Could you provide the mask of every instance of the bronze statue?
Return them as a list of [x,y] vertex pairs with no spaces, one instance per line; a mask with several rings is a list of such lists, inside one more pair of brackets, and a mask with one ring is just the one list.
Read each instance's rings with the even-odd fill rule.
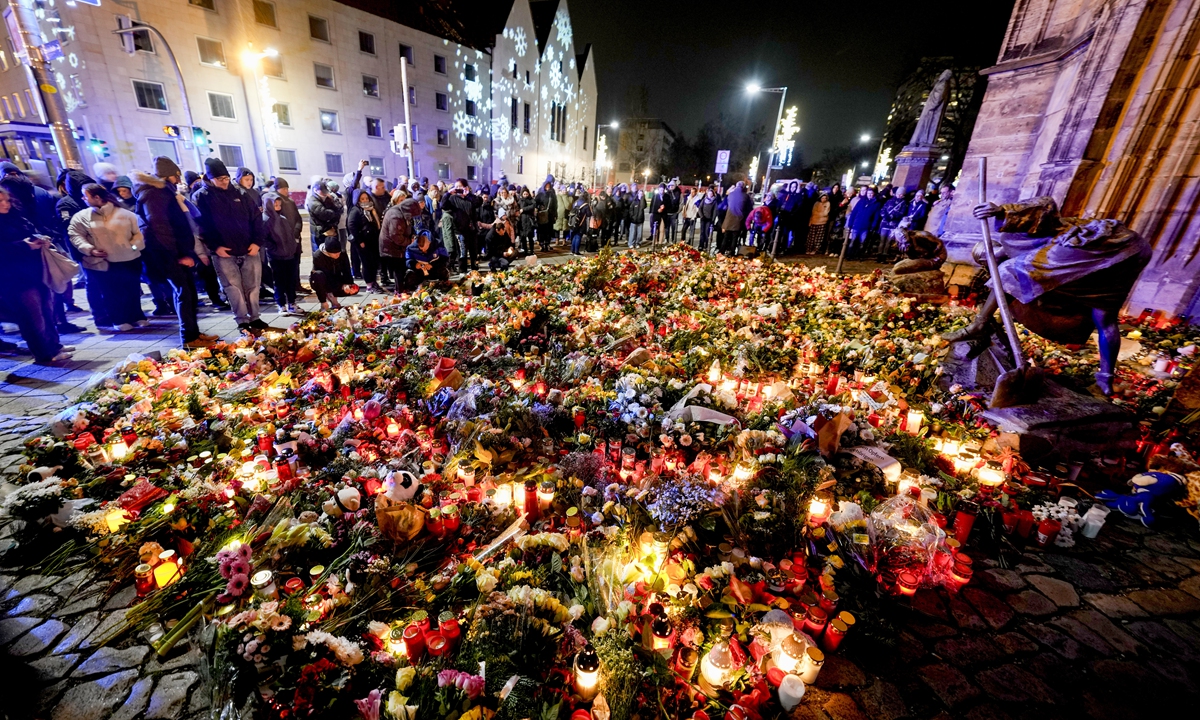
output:
[[947,258],[947,251],[941,239],[931,233],[898,228],[893,234],[899,248],[905,257],[894,265],[892,271],[893,275],[903,275],[940,269]]
[[908,146],[915,147],[928,147],[937,144],[937,136],[947,104],[947,95],[948,85],[953,76],[951,70],[947,69],[942,72],[935,82],[926,101]]
[[[1098,331],[1100,369],[1095,376],[1098,387],[1107,395],[1111,393],[1120,342],[1117,316],[1138,276],[1151,258],[1151,249],[1147,241],[1115,219],[1061,218],[1055,200],[1040,196],[1024,202],[998,206],[990,202],[975,206],[972,214],[981,221],[993,216],[1002,241],[998,252],[1000,281],[1016,319],[1034,333],[1057,343],[1083,344],[1094,329]],[[947,341],[989,341],[996,327],[991,319],[997,308],[997,299],[991,294],[969,326],[944,336]],[[982,242],[974,248],[975,261],[982,263]]]

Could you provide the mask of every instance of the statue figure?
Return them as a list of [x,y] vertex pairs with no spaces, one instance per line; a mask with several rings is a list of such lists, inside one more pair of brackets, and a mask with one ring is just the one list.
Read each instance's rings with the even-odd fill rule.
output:
[[[972,214],[981,221],[994,216],[996,228],[1001,235],[997,255],[1001,283],[1015,319],[1033,332],[1051,341],[1069,344],[1084,344],[1094,328],[1099,334],[1100,369],[1094,377],[1103,394],[1111,394],[1120,342],[1117,316],[1139,274],[1149,262],[1152,250],[1146,240],[1114,219],[1061,218],[1056,202],[1051,197],[1037,197],[1028,201],[998,206],[991,202],[975,206]],[[996,328],[992,318],[997,308],[996,298],[989,295],[976,318],[966,328],[944,335],[946,341],[974,341],[986,346]],[[979,264],[985,264],[983,244],[979,242],[972,253]]]
[[952,76],[951,70],[946,69],[938,77],[925,103],[908,147],[928,147],[936,144],[938,133],[947,103],[947,89]]
[[923,231],[906,230],[902,227],[896,229],[892,234],[905,258],[894,264],[892,271],[893,275],[900,275],[939,270],[947,259],[947,253],[944,243],[936,235]]

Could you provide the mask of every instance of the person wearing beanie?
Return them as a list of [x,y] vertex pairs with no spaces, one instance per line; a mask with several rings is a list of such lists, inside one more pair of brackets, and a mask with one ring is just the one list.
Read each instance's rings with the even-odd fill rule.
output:
[[349,272],[349,264],[342,261],[342,244],[336,236],[329,236],[324,241],[319,251],[314,254],[313,267],[310,276],[310,282],[322,307],[328,309],[341,307],[338,298],[358,293],[358,288]]
[[259,253],[263,243],[263,227],[261,207],[254,204],[250,195],[240,186],[232,182],[227,168],[221,160],[209,157],[205,161],[205,181],[193,198],[199,213],[200,237],[205,246],[211,251],[217,274],[227,299],[232,308],[240,330],[257,332],[270,327],[259,318],[259,299],[262,259]]
[[183,179],[185,187],[187,193],[190,194],[197,188],[197,185],[201,179],[201,175],[195,171],[189,170],[183,172]]
[[[270,260],[269,248],[264,246],[261,250],[262,269],[260,299],[265,297],[268,301],[272,300],[274,294],[274,281],[272,267]],[[239,167],[237,170],[236,181],[251,197],[257,208],[262,209],[262,194],[256,186],[256,177],[253,171],[246,167]],[[268,230],[264,220],[263,237],[267,237]]]
[[415,291],[423,282],[444,281],[449,280],[449,255],[445,248],[434,242],[428,230],[420,230],[406,249],[406,260],[407,270],[403,283],[403,289],[410,292]]
[[120,174],[116,166],[111,163],[100,161],[93,164],[93,175],[102,186],[111,191],[116,181]]
[[145,272],[152,285],[158,284],[166,289],[178,321],[181,345],[190,349],[211,346],[219,337],[201,333],[197,323],[197,294],[192,270],[200,265],[185,199],[177,192],[180,170],[168,157],[157,157],[155,161],[155,175],[138,171],[131,172],[136,202],[135,209],[146,245],[142,255]]
[[296,305],[297,295],[295,278],[298,274],[301,243],[295,232],[291,219],[283,214],[283,201],[281,196],[272,190],[263,194],[263,218],[266,229],[265,237],[269,248],[268,258],[273,270],[275,299],[280,311],[295,314],[299,311]]

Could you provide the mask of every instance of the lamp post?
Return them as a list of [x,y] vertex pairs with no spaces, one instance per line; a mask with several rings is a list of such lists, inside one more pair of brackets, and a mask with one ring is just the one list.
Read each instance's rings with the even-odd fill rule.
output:
[[[262,138],[261,148],[259,135],[255,129],[255,124],[252,119],[249,124],[251,133],[251,139],[255,149],[255,153],[260,168],[265,168],[265,174],[268,178],[273,174],[270,149],[267,145],[266,138]],[[248,49],[242,55],[243,72],[248,69],[252,80],[256,87],[256,95],[260,92],[257,86],[257,70],[262,59],[266,57],[278,57],[278,51],[272,48],[266,48],[261,54]],[[251,106],[247,84],[243,77],[242,82],[247,112],[249,117]],[[260,107],[260,113],[265,114]]]
[[30,3],[20,3],[15,0],[8,0],[3,12],[10,29],[14,52],[24,56],[34,88],[31,91],[38,94],[57,151],[63,164],[68,168],[77,169],[82,168],[82,160],[79,148],[71,129],[65,104],[54,83],[54,77],[48,62],[44,58],[36,16]]
[[600,164],[596,162],[598,149],[599,133],[602,128],[608,128],[619,129],[619,122],[615,120],[607,124],[597,124],[594,129],[593,152],[594,174],[594,179],[597,179],[599,175]]
[[787,86],[765,88],[753,82],[746,85],[747,93],[753,95],[762,92],[780,93],[781,97],[776,120],[772,128],[771,145],[768,151],[768,161],[761,190],[765,193],[770,189],[770,176],[772,167],[771,156],[771,151],[775,146],[780,124],[782,120],[786,98]]

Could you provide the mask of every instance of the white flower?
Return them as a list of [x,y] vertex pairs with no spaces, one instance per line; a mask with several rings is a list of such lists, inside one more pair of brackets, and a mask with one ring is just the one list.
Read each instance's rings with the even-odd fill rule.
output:
[[572,621],[573,622],[579,619],[584,613],[585,609],[583,605],[576,603],[568,607],[568,613]]
[[476,578],[477,588],[481,594],[486,594],[492,592],[498,583],[498,578],[485,570],[479,573]]
[[594,635],[600,635],[607,631],[610,624],[606,617],[597,617],[592,621],[591,629]]

